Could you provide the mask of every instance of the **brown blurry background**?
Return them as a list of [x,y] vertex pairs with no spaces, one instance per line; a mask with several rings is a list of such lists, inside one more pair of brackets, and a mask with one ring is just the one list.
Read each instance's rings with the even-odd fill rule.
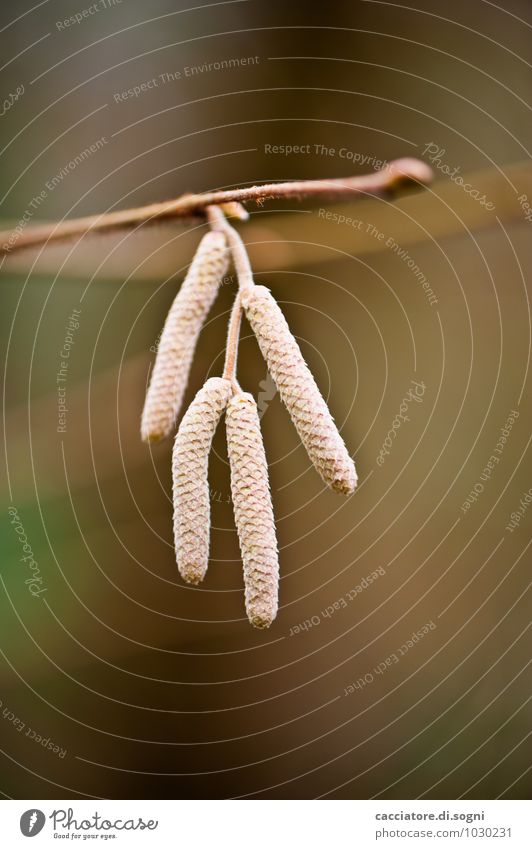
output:
[[[210,798],[244,796],[263,798],[524,798],[530,793],[530,496],[530,277],[531,205],[531,8],[525,1],[399,4],[379,2],[232,2],[195,5],[167,0],[109,2],[68,27],[60,22],[91,5],[50,0],[35,8],[26,0],[1,11],[2,98],[25,88],[2,116],[2,219],[15,224],[31,209],[30,223],[137,205],[194,191],[289,179],[345,176],[374,170],[379,161],[439,151],[432,188],[394,200],[370,200],[325,207],[361,221],[359,228],[325,219],[311,202],[266,203],[241,228],[260,280],[277,296],[358,466],[359,490],[347,501],[323,489],[273,388],[247,324],[240,348],[239,382],[259,399],[281,552],[280,612],[269,632],[255,632],[245,620],[240,559],[232,514],[223,425],[216,435],[210,469],[213,525],[209,574],[201,588],[186,587],[178,576],[172,546],[169,442],[150,450],[139,441],[139,418],[158,333],[204,227],[174,223],[11,256],[3,263],[1,324],[5,367],[5,487],[3,495],[0,682],[2,793],[9,798]],[[220,374],[233,284],[224,285],[200,340],[187,396],[189,402],[207,375]],[[68,367],[66,433],[58,433],[57,376],[69,315],[80,310]],[[32,598],[8,507],[15,507],[47,589],[39,598]],[[413,381],[423,385],[420,402],[411,400],[382,466],[376,460]],[[273,154],[268,145],[309,145],[309,153]],[[506,426],[506,441],[493,469],[480,478]],[[115,97],[154,78],[159,82],[136,97]],[[488,209],[456,183],[458,174],[487,202]],[[68,164],[100,138],[99,148],[72,169]],[[239,66],[208,71],[208,64],[231,59]],[[482,480],[483,490],[467,510],[463,504]],[[437,300],[430,303],[418,274],[424,275]],[[421,633],[402,656],[397,652],[415,632]]]

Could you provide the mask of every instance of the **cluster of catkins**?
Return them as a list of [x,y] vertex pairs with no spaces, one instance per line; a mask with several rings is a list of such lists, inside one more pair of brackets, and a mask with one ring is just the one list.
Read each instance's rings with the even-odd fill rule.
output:
[[[268,628],[277,614],[279,570],[275,525],[268,478],[268,471],[256,402],[250,394],[241,390],[234,375],[209,378],[195,397],[181,420],[174,443],[172,460],[175,550],[180,574],[187,583],[198,584],[205,576],[209,560],[210,506],[208,475],[208,459],[213,437],[221,416],[225,412],[233,507],[243,563],[246,611],[250,623],[257,628]],[[268,289],[254,283],[251,274],[239,278],[238,308],[243,310],[254,332],[270,373],[312,462],[326,484],[337,492],[347,495],[354,491],[357,479],[355,467],[324,400],[278,305]],[[198,336],[227,269],[232,249],[238,272],[238,265],[230,232],[239,240],[233,228],[224,220],[223,226],[208,232],[202,239],[183,283],[169,311],[161,337],[142,416],[141,430],[143,441],[156,442],[169,435],[173,429],[180,409]]]

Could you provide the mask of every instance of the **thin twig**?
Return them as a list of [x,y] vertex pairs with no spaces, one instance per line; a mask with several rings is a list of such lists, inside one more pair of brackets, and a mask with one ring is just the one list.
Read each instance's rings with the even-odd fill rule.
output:
[[239,391],[240,387],[236,379],[236,373],[240,332],[242,317],[242,309],[240,295],[242,289],[248,288],[254,285],[252,270],[246,247],[239,234],[228,221],[224,213],[226,205],[220,208],[216,206],[207,207],[206,214],[212,230],[223,232],[227,239],[231,252],[238,282],[238,289],[229,320],[226,350],[223,377],[232,382],[234,391]]
[[9,231],[0,232],[0,256],[26,247],[41,245],[94,232],[108,231],[175,217],[188,217],[204,215],[207,207],[235,202],[255,202],[261,205],[266,199],[310,198],[353,198],[357,196],[381,196],[389,194],[406,184],[426,185],[432,180],[432,169],[422,161],[414,158],[404,158],[391,162],[381,170],[367,175],[344,178],[289,182],[197,194],[186,194],[172,200],[141,207],[27,228],[23,219],[17,227]]
[[234,390],[239,391],[240,388],[236,378],[236,374],[238,353],[238,348],[242,315],[240,291],[236,295],[229,322],[224,367],[222,378],[232,381]]

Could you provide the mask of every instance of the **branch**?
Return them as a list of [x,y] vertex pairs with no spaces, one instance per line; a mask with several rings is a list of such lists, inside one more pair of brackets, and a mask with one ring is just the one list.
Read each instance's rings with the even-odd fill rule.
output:
[[230,317],[228,329],[225,360],[223,374],[223,378],[231,381],[234,389],[239,392],[239,386],[236,377],[238,350],[242,317],[242,308],[240,298],[240,290],[236,295]]
[[276,183],[237,189],[183,195],[172,200],[141,207],[32,227],[25,229],[22,223],[13,230],[0,232],[0,256],[28,247],[43,245],[68,238],[79,237],[95,232],[106,232],[176,217],[186,218],[205,214],[208,206],[252,201],[260,204],[268,199],[352,198],[359,196],[384,196],[392,194],[404,185],[413,184],[422,186],[430,183],[432,176],[431,168],[419,159],[404,158],[391,162],[381,170],[367,175],[345,178]]

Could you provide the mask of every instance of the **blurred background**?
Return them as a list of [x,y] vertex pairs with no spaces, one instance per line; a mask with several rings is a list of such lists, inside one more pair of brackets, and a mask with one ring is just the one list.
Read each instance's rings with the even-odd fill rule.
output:
[[[21,0],[0,10],[2,104],[1,177],[3,229],[144,204],[189,192],[275,181],[365,174],[400,156],[417,156],[435,168],[432,187],[403,197],[338,204],[269,201],[240,226],[258,275],[277,297],[356,460],[360,488],[347,501],[323,488],[274,389],[247,323],[242,327],[239,382],[258,399],[270,470],[281,562],[280,613],[268,632],[255,632],[245,619],[241,565],[231,503],[224,427],[216,435],[210,466],[212,509],[211,563],[204,585],[195,589],[180,581],[172,548],[170,442],[148,448],[139,440],[140,413],[163,321],[205,226],[200,222],[175,222],[8,255],[2,262],[2,345],[4,377],[0,695],[2,794],[14,798],[526,798],[531,789],[530,624],[530,358],[532,13],[525,0],[398,4],[373,0],[319,3],[248,0],[190,4],[165,0],[100,0],[95,3]],[[223,284],[196,351],[186,403],[208,376],[220,374],[234,282]],[[325,218],[325,210],[354,219]]]

